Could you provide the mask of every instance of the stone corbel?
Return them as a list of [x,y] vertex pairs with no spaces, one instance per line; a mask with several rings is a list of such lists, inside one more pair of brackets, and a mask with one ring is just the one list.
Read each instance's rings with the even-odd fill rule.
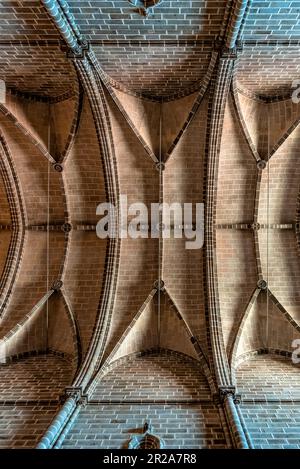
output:
[[60,401],[62,404],[64,403],[70,398],[74,399],[75,403],[82,404],[86,405],[87,401],[87,395],[83,394],[82,389],[82,387],[66,387],[63,394],[60,397]]
[[65,53],[67,58],[74,60],[83,60],[90,49],[90,44],[88,41],[84,40],[79,42],[78,41],[78,45],[76,49],[73,49],[67,46],[65,42],[61,42],[61,50]]

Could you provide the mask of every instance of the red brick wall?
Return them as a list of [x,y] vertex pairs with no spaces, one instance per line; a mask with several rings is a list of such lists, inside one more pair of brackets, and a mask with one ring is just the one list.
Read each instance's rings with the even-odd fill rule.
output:
[[270,448],[285,449],[299,448],[298,428],[299,412],[298,404],[291,402],[299,398],[300,394],[299,375],[299,367],[292,364],[291,359],[274,355],[260,355],[242,363],[237,370],[237,383],[239,392],[242,394],[242,403],[241,408],[247,426],[252,438],[255,448]]
[[[75,423],[69,432],[63,444],[63,448],[92,448],[96,446],[102,448],[118,448],[125,447],[132,435],[142,428],[146,418],[150,419],[153,426],[153,432],[165,440],[166,448],[194,448],[227,447],[218,411],[211,399],[208,385],[197,362],[182,355],[163,353],[159,354],[136,356],[119,361],[119,366],[114,368],[100,380],[91,397],[93,403],[82,409]],[[161,398],[165,401],[164,406],[154,401]],[[192,403],[193,399],[201,399],[198,404]],[[100,403],[103,399],[112,401],[109,403]],[[185,399],[186,403],[180,403],[180,399]],[[138,399],[140,404],[133,403]]]
[[58,399],[65,387],[70,384],[72,373],[70,365],[62,359],[53,355],[44,355],[24,359],[5,365],[0,365],[0,416],[1,420],[0,437],[0,448],[34,448],[51,422],[58,410]]

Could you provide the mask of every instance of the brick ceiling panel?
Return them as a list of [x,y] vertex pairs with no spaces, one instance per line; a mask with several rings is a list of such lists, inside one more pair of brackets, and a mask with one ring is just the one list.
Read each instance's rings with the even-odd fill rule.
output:
[[[0,338],[5,337],[15,326],[21,322],[41,299],[47,290],[47,285],[51,285],[59,276],[60,269],[64,251],[64,234],[61,232],[52,232],[49,238],[49,272],[47,269],[46,255],[48,247],[46,232],[28,231],[25,238],[19,275],[14,285],[13,294],[1,319],[0,324]],[[24,291],[29,292],[24,296]]]
[[160,110],[161,108],[160,103],[147,100],[143,100],[117,90],[115,90],[118,99],[121,103],[129,117],[132,121],[137,131],[151,149],[155,155],[159,155],[159,137],[160,115]]
[[154,9],[150,9],[147,17],[141,16],[129,1],[121,0],[107,1],[69,0],[70,8],[81,31],[89,39],[95,40],[104,39],[165,39],[189,38],[193,36],[214,38],[219,34],[224,16],[226,4],[226,0],[208,1],[200,0],[191,2],[190,0],[172,1],[165,0]]
[[251,233],[240,230],[228,230],[217,230],[216,239],[216,250],[218,274],[218,283],[220,307],[225,346],[229,352],[232,341],[236,332],[236,328],[247,307],[249,301],[256,286],[256,273],[255,254],[253,238]]
[[292,230],[274,230],[269,230],[268,237],[263,229],[259,233],[259,238],[261,253],[261,261],[263,274],[266,279],[268,274],[268,284],[271,291],[276,297],[281,304],[298,324],[300,324],[300,271],[298,251],[295,236]]
[[[70,383],[72,371],[70,365],[59,357],[50,354],[50,356],[34,357],[23,359],[17,363],[13,363],[8,366],[0,368],[0,399],[20,399],[20,394],[22,399],[32,399],[36,398],[41,399],[57,399],[60,394],[66,386]],[[31,385],[34,380],[34,386]]]
[[297,37],[300,37],[300,25],[299,21],[300,17],[300,1],[295,1],[277,0],[273,1],[265,0],[253,0],[247,19],[243,34],[243,39],[265,40],[270,39],[289,39]]
[[299,183],[300,173],[299,156],[300,134],[300,127],[298,126],[285,141],[271,158],[268,172],[263,172],[262,175],[258,212],[258,223],[291,223],[295,220],[298,206]]
[[119,46],[109,46],[105,45],[93,47],[97,58],[105,72],[114,80],[122,84],[126,88],[143,94],[147,96],[164,97],[175,94],[197,82],[201,81],[206,73],[210,61],[211,51],[211,46],[195,45],[188,44],[178,46],[170,45]]
[[20,129],[5,117],[1,114],[0,119],[1,129],[13,159],[24,196],[26,208],[28,224],[47,223],[48,195],[48,190],[50,195],[51,204],[50,215],[50,221],[55,223],[64,221],[64,200],[61,188],[59,173],[53,171],[51,175],[51,182],[48,189],[48,164],[46,159],[36,145],[27,138]]
[[289,357],[278,357],[269,355],[267,356],[256,356],[240,365],[237,371],[237,382],[239,390],[246,398],[252,398],[254,393],[257,398],[266,399],[266,398],[286,399],[288,395],[294,398],[300,396],[299,368],[294,366]]
[[216,213],[216,219],[218,224],[237,223],[248,223],[252,221],[255,194],[256,176],[256,166],[243,134],[236,116],[232,99],[230,99],[225,110],[225,119],[221,143],[219,168],[218,171],[218,189]]
[[291,45],[288,47],[281,45],[272,45],[245,45],[243,51],[239,57],[238,63],[236,69],[236,76],[238,83],[247,89],[259,95],[275,96],[278,95],[291,94],[293,80],[299,79],[300,75],[300,49],[299,45]]
[[65,264],[65,271],[64,284],[70,303],[71,307],[74,312],[78,326],[83,354],[85,354],[91,338],[96,318],[105,266],[106,240],[101,240],[97,238],[94,232],[83,232],[74,230],[70,238],[69,251]]
[[2,40],[38,40],[47,38],[47,40],[54,39],[59,39],[59,34],[53,23],[50,20],[41,2],[37,0],[20,0],[16,1],[10,0],[0,0],[0,35]]
[[65,93],[75,86],[76,82],[76,76],[75,71],[71,62],[67,60],[58,45],[41,46],[17,45],[8,46],[0,43],[0,78],[6,82],[6,87],[16,89],[22,92],[29,93],[46,97],[56,97]]

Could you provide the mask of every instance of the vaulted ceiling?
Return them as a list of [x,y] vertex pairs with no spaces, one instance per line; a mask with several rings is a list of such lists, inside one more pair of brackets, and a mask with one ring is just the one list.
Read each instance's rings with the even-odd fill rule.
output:
[[[163,1],[146,11],[126,0],[104,1],[20,1],[0,0],[0,78],[7,84],[6,102],[0,104],[0,273],[0,338],[6,347],[0,358],[9,359],[47,351],[57,356],[48,363],[55,375],[59,359],[67,359],[68,384],[88,390],[96,374],[124,356],[150,349],[166,348],[196,360],[209,382],[211,394],[220,386],[235,384],[235,366],[248,354],[266,349],[291,354],[292,340],[300,335],[299,267],[299,105],[291,100],[293,80],[300,80],[299,59],[300,31],[298,2],[221,1]],[[117,203],[121,194],[126,194],[129,202],[144,202],[148,208],[152,202],[205,202],[205,248],[187,251],[183,239],[98,239],[95,232],[97,222],[96,207],[101,202]]]
[[[201,1],[164,1],[153,8],[148,8],[148,16],[143,16],[128,0],[108,1],[69,1],[69,11],[83,36],[88,40],[99,63],[113,84],[137,93],[156,98],[167,97],[198,84],[205,76],[217,40],[221,40],[230,35],[230,14],[236,2],[230,1],[207,2]],[[69,90],[76,79],[73,65],[61,50],[61,36],[40,1],[18,1],[2,0],[0,26],[1,76],[11,88],[44,96],[58,96]],[[297,7],[293,2],[267,2],[265,6],[259,1],[246,2],[246,15],[239,29],[237,40],[244,46],[238,54],[239,58],[236,72],[239,83],[244,87],[260,94],[273,95],[289,92],[292,80],[298,78],[300,32],[298,24],[299,14]]]

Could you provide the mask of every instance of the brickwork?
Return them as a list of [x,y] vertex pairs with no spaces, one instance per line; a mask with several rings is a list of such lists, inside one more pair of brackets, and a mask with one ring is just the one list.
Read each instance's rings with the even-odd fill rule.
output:
[[[120,194],[127,194],[128,200],[128,205],[137,201],[142,201],[150,208],[150,203],[158,201],[158,182],[157,171],[153,163],[149,158],[143,147],[135,135],[129,127],[126,121],[109,97],[108,101],[114,144],[115,148],[120,189]],[[129,184],[134,177],[135,184]],[[132,114],[129,108],[128,115]]]
[[[77,408],[79,414],[64,441],[64,448],[124,447],[148,417],[169,448],[246,447],[250,444],[229,386],[236,383],[242,394],[241,408],[256,447],[297,447],[295,431],[299,416],[293,410],[300,396],[297,370],[290,371],[291,342],[300,336],[299,268],[299,170],[298,159],[300,110],[290,99],[293,79],[299,79],[299,37],[297,1],[284,6],[274,2],[220,1],[164,1],[143,17],[128,1],[69,1],[71,15],[65,2],[58,2],[62,20],[57,22],[45,2],[3,2],[0,7],[0,79],[5,79],[8,90],[6,104],[0,104],[1,149],[0,175],[0,339],[4,339],[7,364],[0,366],[0,432],[0,447],[31,447],[36,444],[59,409],[58,398],[74,377],[73,386],[90,393],[88,405]],[[185,239],[99,239],[96,235],[96,206],[105,200],[117,204],[120,193],[128,195],[128,204],[139,201],[149,206],[154,202],[205,202],[205,249],[186,250]],[[218,385],[230,393],[216,403]],[[158,172],[155,162],[164,160],[164,171]],[[257,162],[262,158],[269,161],[266,171]],[[81,32],[90,42],[85,45]]]
[[218,281],[223,334],[227,350],[229,349],[235,333],[238,322],[244,313],[250,298],[256,286],[257,278],[254,246],[252,233],[240,230],[229,230],[223,229],[216,232],[217,249],[216,247],[217,257]]
[[[34,307],[47,291],[47,238],[44,232],[39,232],[29,231],[26,236],[21,267],[19,275],[14,287],[14,293],[5,312],[5,314],[1,322],[1,338],[8,332]],[[64,237],[63,233],[51,233],[49,245],[49,289],[53,282],[58,278],[61,265],[61,261],[64,248]],[[31,246],[35,246],[34,252]]]
[[263,3],[258,0],[253,0],[251,4],[250,9],[245,26],[243,30],[243,39],[259,40],[276,39],[292,39],[290,38],[300,37],[300,28],[298,22],[298,14],[297,7],[299,6],[298,2],[290,2],[287,4],[284,2],[268,1]]
[[[165,440],[166,448],[194,448],[227,447],[218,411],[210,399],[209,387],[199,366],[195,360],[185,358],[181,355],[162,353],[153,353],[149,355],[138,355],[122,361],[102,378],[98,383],[92,395],[90,404],[80,411],[78,418],[66,437],[63,444],[63,448],[119,448],[126,447],[132,435],[140,432],[145,419],[150,419],[155,432]],[[100,402],[104,400],[110,400],[110,404]],[[201,400],[196,404],[192,401],[196,399]],[[158,402],[163,399],[164,405]]]
[[[299,167],[297,159],[297,149],[299,144],[300,134],[300,127],[297,127],[279,148],[271,158],[269,170],[269,183],[267,172],[262,175],[260,202],[258,217],[260,223],[266,223],[268,198],[268,189],[269,191],[269,213],[268,217],[269,223],[290,223],[294,221],[296,217],[297,205],[297,200],[299,189]],[[288,184],[283,180],[282,174],[286,175],[285,180]]]
[[93,448],[112,449],[126,448],[131,437],[142,430],[145,419],[150,419],[156,434],[163,438],[167,449],[226,448],[226,441],[220,424],[218,412],[212,403],[198,405],[188,405],[184,404],[178,405],[129,405],[90,405],[81,411],[75,424],[64,441],[62,449],[74,448],[83,449]]
[[[280,303],[285,307],[299,324],[300,317],[299,277],[300,277],[297,248],[295,234],[290,230],[269,230],[268,239],[268,255],[269,285],[271,290],[277,298]],[[266,276],[267,266],[267,234],[262,230],[260,236],[262,266],[265,277]]]
[[48,316],[47,339],[47,347],[52,351],[63,353],[64,357],[70,361],[74,360],[74,366],[76,367],[81,357],[80,354],[80,338],[77,330],[76,329],[76,321],[74,316],[72,316],[73,311],[68,311],[65,303],[62,298],[61,294],[57,293],[50,298],[48,305]]
[[211,53],[211,46],[203,48],[201,45],[166,45],[165,47],[145,44],[143,47],[125,44],[123,47],[114,45],[102,46],[95,45],[93,49],[105,72],[114,80],[132,91],[141,93],[147,97],[162,97],[165,99],[183,90],[192,86],[204,77],[209,64]]
[[225,111],[231,84],[234,64],[234,56],[230,55],[220,58],[217,69],[213,75],[210,90],[209,115],[209,123],[207,137],[206,152],[207,164],[206,171],[205,202],[206,206],[205,215],[205,264],[206,286],[206,307],[207,315],[210,326],[210,340],[212,351],[212,355],[210,359],[211,366],[217,382],[230,382],[228,365],[226,359],[226,353],[222,329],[217,276],[216,249],[216,218],[217,196],[217,184],[219,160]]
[[241,407],[242,413],[252,438],[255,448],[276,448],[278,449],[299,448],[298,428],[299,426],[299,411],[297,401],[300,395],[299,367],[292,364],[291,358],[287,358],[274,355],[261,355],[254,357],[248,361],[242,363],[237,370],[237,379],[238,389],[242,394],[243,401]]
[[[144,302],[151,290],[155,281],[157,280],[157,264],[158,260],[157,251],[157,240],[153,239],[123,239],[122,244],[120,258],[120,272],[118,280],[115,305],[112,320],[112,326],[110,331],[109,344],[107,348],[107,353],[109,352],[133,318],[136,313]],[[136,267],[132,271],[132,265]]]
[[192,330],[194,335],[198,337],[204,349],[206,349],[205,319],[204,310],[203,283],[203,252],[200,250],[188,250],[185,246],[186,239],[176,239],[172,238],[164,240],[163,265],[163,277],[167,288],[175,302],[179,310],[188,323]]
[[160,150],[159,145],[160,121],[161,115],[161,106],[159,103],[143,100],[117,90],[115,90],[116,95],[132,121],[137,132],[149,147],[154,154],[158,155]]
[[64,278],[64,285],[72,308],[77,319],[82,343],[83,352],[86,352],[93,330],[98,311],[98,307],[101,294],[103,273],[104,274],[107,241],[99,239],[94,231],[88,232],[75,231],[71,233],[69,249],[69,254],[67,257]]
[[40,356],[25,358],[19,360],[19,361],[0,366],[1,383],[0,386],[0,401],[35,401],[44,400],[46,401],[57,400],[60,394],[70,382],[72,377],[72,371],[69,364],[61,358],[54,355],[40,355]]
[[137,353],[143,350],[150,350],[160,348],[179,352],[199,360],[202,356],[192,342],[191,339],[195,340],[187,325],[166,290],[159,292],[153,290],[139,311],[123,334],[120,340],[116,345],[112,353],[108,359],[108,363],[114,362],[118,359],[133,353]]
[[[198,92],[189,95],[180,99],[173,100],[169,102],[162,103],[162,130],[163,134],[162,139],[162,154],[165,155],[171,151],[172,153],[174,143],[187,120],[190,112],[198,96]],[[182,144],[182,139],[179,143]],[[166,157],[163,158],[165,161]],[[200,142],[197,144],[200,145]],[[180,150],[177,151],[180,153]],[[173,156],[175,157],[175,153]]]
[[298,404],[279,403],[272,403],[268,404],[254,404],[250,406],[243,404],[241,408],[245,422],[250,433],[255,449],[300,449],[299,440],[299,425],[300,417]]
[[58,405],[37,405],[9,406],[0,405],[1,428],[0,433],[0,449],[6,449],[10,448],[19,449],[34,448],[45,431],[50,424],[58,409]]
[[[194,333],[199,339],[203,348],[207,347],[206,341],[203,288],[203,253],[201,249],[195,250],[188,250],[185,245],[186,239],[175,239],[171,235],[171,239],[164,239],[162,275],[167,288],[181,313],[188,323]],[[194,204],[203,202],[203,184],[205,140],[207,104],[205,97],[192,121],[174,149],[166,164],[166,168],[163,174],[163,194],[164,202],[171,204],[176,202],[181,204],[190,203]],[[164,128],[168,128],[169,117],[164,122]],[[171,103],[166,106],[171,109]],[[195,222],[195,208],[193,214]]]
[[108,358],[108,362],[116,361],[120,358],[131,354],[140,352],[142,350],[150,350],[159,346],[158,331],[158,307],[157,302],[153,297],[157,292],[153,290],[143,304],[129,325],[124,331],[121,338],[115,346],[111,354]]
[[[240,93],[238,97],[240,103],[242,112],[253,143],[261,157],[266,158],[269,153],[273,152],[281,140],[289,130],[293,124],[298,122],[299,116],[299,105],[293,102],[289,99],[282,100],[268,103],[257,99],[252,99]],[[295,129],[292,138],[297,138]],[[284,147],[277,152],[284,151]],[[268,133],[268,125],[271,131]],[[268,119],[265,118],[267,114]]]
[[[119,274],[116,295],[116,300],[112,320],[108,349],[109,352],[148,296],[158,275],[158,239],[132,239],[128,238],[122,240],[121,245]],[[113,103],[109,101],[109,105],[118,170],[120,193],[127,195],[128,205],[140,201],[145,203],[150,211],[150,204],[158,201],[158,181],[157,170],[134,133],[128,126],[124,118]],[[136,266],[134,271],[132,265]]]
[[49,97],[57,97],[75,88],[76,82],[76,76],[72,64],[68,61],[60,50],[59,45],[30,45],[25,39],[25,44],[21,44],[9,45],[0,43],[0,79],[5,81],[7,87],[36,96]]
[[[207,112],[208,100],[204,98],[198,110],[190,124],[178,142],[167,162],[165,170],[163,174],[163,181],[164,201],[168,203],[178,202],[183,203],[198,203],[203,202],[203,187],[205,139]],[[188,110],[189,112],[193,105],[192,99],[185,98],[182,100],[178,100],[171,103],[165,103],[163,107],[165,114],[163,121],[163,128],[166,133],[170,132],[171,124],[175,119],[173,116],[177,114],[176,106],[181,107],[181,116],[183,113],[183,105],[185,102],[190,106]],[[167,142],[173,143],[171,138],[167,139],[164,134],[163,139],[166,150],[170,150]],[[186,120],[182,117],[181,126]],[[188,113],[186,107],[184,112]]]
[[253,219],[254,199],[256,180],[256,169],[255,162],[251,154],[241,130],[234,109],[232,100],[230,98],[225,111],[224,123],[220,153],[220,162],[218,172],[218,195],[216,221],[221,224],[234,223],[251,223]]
[[[48,198],[48,172],[47,161],[38,147],[31,142],[24,134],[21,130],[16,127],[8,118],[0,114],[0,126],[14,161],[24,196],[26,207],[28,224],[34,224],[45,223],[47,220]],[[58,173],[51,170],[50,197],[50,222],[64,222],[64,203],[61,191],[60,176]],[[31,190],[34,186],[35,190]]]
[[[277,96],[286,95],[291,96],[291,89],[293,80],[299,78],[299,46],[291,44],[288,48],[279,44],[271,45],[262,44],[252,45],[244,45],[243,53],[239,57],[236,73],[237,79],[246,89],[249,89],[259,95],[276,97]],[[265,19],[262,26],[265,27]]]
[[268,300],[266,293],[261,293],[256,299],[245,317],[245,323],[242,328],[241,336],[236,339],[237,343],[237,347],[236,354],[233,358],[233,367],[236,360],[241,362],[248,353],[254,353],[255,351],[268,349],[291,354],[293,351],[292,344],[293,340],[299,338],[299,328],[287,311],[280,305],[271,293]]
[[50,104],[50,129],[51,133],[49,137],[50,139],[50,152],[56,160],[61,158],[61,157],[66,151],[68,143],[68,138],[71,132],[74,118],[74,114],[77,113],[78,104],[78,100],[76,96],[71,98],[55,103]]
[[11,239],[11,233],[8,231],[1,231],[0,234],[0,277],[2,274],[3,270],[5,266],[7,256]]
[[52,355],[41,355],[34,357],[23,358],[15,362],[0,366],[0,416],[1,420],[0,431],[0,448],[34,448],[55,415],[59,407],[58,399],[65,386],[69,385],[72,378],[72,370],[70,364],[58,356]]
[[[104,180],[102,162],[102,157],[98,141],[91,111],[87,98],[85,96],[79,127],[75,139],[66,159],[64,172],[65,178],[69,212],[73,222],[80,224],[96,224],[100,218],[96,214],[96,209],[99,203],[106,201],[105,185]],[[88,153],[86,150],[88,146]]]
[[49,104],[41,101],[25,99],[12,93],[7,93],[5,106],[15,117],[33,136],[40,143],[46,148],[48,147],[49,106]]
[[[157,353],[153,352],[145,355],[130,357],[107,374],[98,382],[91,396],[91,400],[116,400],[120,399],[127,402],[133,401],[137,399],[143,399],[143,401],[178,399],[184,399],[188,400],[208,398],[210,394],[208,384],[205,377],[202,372],[198,362],[179,355],[173,355],[166,352]],[[149,373],[145,372],[149,369]]]
[[[177,306],[170,297],[168,292],[165,292],[161,297],[160,302],[161,311],[160,322],[159,343],[162,348],[176,351],[192,357],[198,360],[201,359],[201,355],[206,352],[206,339],[203,333],[203,329],[205,329],[205,324],[201,327],[195,327],[192,332],[189,328],[193,321],[189,318],[183,319],[185,318],[184,314],[179,311]],[[201,351],[197,348],[198,342],[196,342],[196,336],[201,345]],[[199,319],[198,324],[201,322]]]
[[9,225],[11,221],[11,217],[9,204],[3,179],[2,175],[0,175],[0,210],[1,216],[0,214],[1,225]]
[[267,346],[267,334],[268,328],[266,319],[267,307],[266,297],[262,294],[260,294],[249,311],[247,317],[244,317],[245,322],[239,338],[237,338],[238,342],[237,347],[237,356],[243,356],[243,354],[254,350],[258,350]]
[[50,39],[58,39],[59,37],[58,33],[54,25],[50,22],[46,12],[40,2],[36,0],[32,1],[18,2],[12,2],[9,0],[2,0],[1,5],[1,13],[0,30],[1,38],[8,40],[18,39],[20,40],[24,39],[33,40],[45,38]]
[[225,11],[226,2],[223,0],[218,1],[218,7],[210,6],[203,1],[192,4],[185,0],[175,3],[169,0],[165,0],[162,4],[157,6],[149,17],[144,18],[136,13],[132,5],[128,2],[113,1],[108,3],[105,0],[99,1],[96,8],[86,0],[77,1],[71,0],[69,2],[70,8],[81,31],[88,39],[96,40],[107,39],[135,39],[142,36],[145,39],[176,39],[182,36],[184,38],[191,36],[205,37],[209,36],[213,38],[218,35],[221,27]]

